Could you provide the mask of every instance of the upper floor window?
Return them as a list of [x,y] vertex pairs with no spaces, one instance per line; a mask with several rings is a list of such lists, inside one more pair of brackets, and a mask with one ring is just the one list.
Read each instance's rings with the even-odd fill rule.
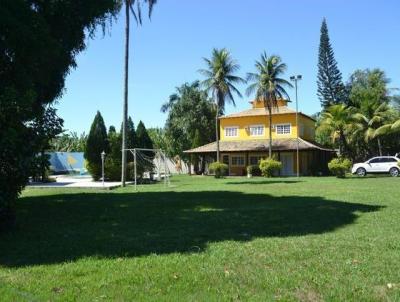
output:
[[263,136],[264,134],[264,126],[262,125],[251,125],[249,128],[250,136]]
[[276,126],[276,132],[278,135],[289,134],[291,133],[291,124],[279,124],[277,125]]
[[225,127],[225,137],[237,137],[238,135],[238,127],[236,126],[234,127]]

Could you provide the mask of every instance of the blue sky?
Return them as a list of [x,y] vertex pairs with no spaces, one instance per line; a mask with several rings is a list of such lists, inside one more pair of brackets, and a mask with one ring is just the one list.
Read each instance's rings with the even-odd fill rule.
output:
[[[320,110],[319,100],[316,95],[317,59],[320,27],[323,17],[327,18],[331,41],[339,67],[345,80],[356,69],[373,68],[378,67],[384,70],[391,81],[390,87],[400,87],[400,2],[396,0],[337,0],[333,1],[317,0],[248,0],[244,1],[228,0],[159,0],[151,21],[145,20],[143,26],[138,28],[132,23],[131,41],[129,113],[137,124],[141,119],[147,127],[163,126],[167,115],[160,112],[160,107],[174,91],[176,86],[202,78],[196,71],[204,66],[202,57],[209,57],[212,49],[226,47],[241,66],[240,75],[245,76],[246,72],[253,71],[254,62],[264,50],[269,54],[279,54],[288,66],[286,77],[295,74],[303,74],[303,79],[299,85],[299,109],[309,115]],[[65,92],[57,105],[59,115],[65,120],[64,127],[70,131],[87,132],[97,110],[101,111],[107,126],[112,125],[119,127],[122,117],[123,83],[124,19],[122,15],[103,36],[100,29],[94,40],[89,40],[87,49],[77,56],[78,67],[70,73],[66,80]],[[237,107],[227,106],[226,113],[247,109],[250,98],[236,99]],[[294,89],[289,92],[294,101]],[[239,89],[244,93],[245,85]]]

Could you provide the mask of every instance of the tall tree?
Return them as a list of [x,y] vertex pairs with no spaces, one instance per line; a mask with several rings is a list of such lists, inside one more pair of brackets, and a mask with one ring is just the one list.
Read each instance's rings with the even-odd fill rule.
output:
[[322,24],[320,34],[319,56],[318,65],[318,94],[322,107],[325,109],[332,105],[346,102],[346,92],[345,87],[342,81],[342,75],[338,68],[337,63],[334,56],[334,52],[330,41],[326,19],[324,17]]
[[127,152],[125,151],[127,142],[127,130],[128,108],[128,86],[129,64],[129,48],[130,26],[130,12],[132,13],[138,25],[142,25],[142,14],[141,12],[143,3],[146,3],[148,6],[148,15],[150,19],[152,13],[153,7],[156,4],[157,0],[124,0],[125,6],[125,40],[124,81],[124,91],[123,114],[122,141],[122,167],[121,178],[122,186],[125,186],[126,178],[126,164],[127,160],[126,158]]
[[94,180],[99,180],[101,176],[102,164],[101,158],[101,154],[103,151],[107,153],[109,152],[109,145],[106,128],[101,114],[98,110],[94,119],[89,133],[85,150],[84,157],[88,163],[88,170],[92,176]]
[[206,92],[200,89],[198,81],[190,84],[186,83],[176,88],[176,93],[172,94],[167,102],[162,106],[161,111],[168,114],[165,126],[165,150],[171,158],[178,156],[188,165],[190,157],[182,151],[192,148],[195,144],[195,140],[199,141],[203,144],[209,143],[215,140],[215,133],[214,129],[216,112],[215,107],[211,99],[209,99]]
[[76,57],[86,46],[86,41],[93,36],[98,25],[106,26],[111,17],[116,16],[119,9],[119,1],[111,0],[80,0],[72,1],[68,0],[44,1],[2,0],[0,6],[0,140],[0,228],[12,226],[15,220],[15,204],[18,196],[28,179],[29,168],[33,159],[40,150],[40,146],[36,145],[36,133],[32,127],[35,120],[41,118],[45,113],[45,108],[63,94],[65,78],[72,68],[76,67]]
[[217,155],[217,161],[220,161],[219,134],[219,115],[224,112],[226,102],[229,102],[235,105],[233,94],[234,93],[241,97],[242,97],[241,92],[233,85],[243,83],[246,81],[234,74],[241,68],[232,57],[229,51],[224,48],[222,49],[213,49],[212,54],[210,59],[204,58],[207,68],[199,70],[200,73],[207,78],[202,83],[206,89],[213,97],[216,105],[215,128],[216,135]]
[[287,69],[286,63],[282,63],[281,57],[273,55],[268,57],[265,51],[261,56],[261,60],[255,62],[256,73],[247,73],[247,79],[250,84],[245,92],[249,96],[255,93],[255,100],[263,102],[265,107],[268,112],[269,122],[269,157],[272,157],[272,112],[274,108],[277,108],[277,100],[282,99],[291,100],[285,88],[292,87],[291,83],[281,77]]

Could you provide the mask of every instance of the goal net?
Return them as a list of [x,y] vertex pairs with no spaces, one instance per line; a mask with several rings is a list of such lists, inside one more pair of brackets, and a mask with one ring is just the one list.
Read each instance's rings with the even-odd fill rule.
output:
[[169,160],[161,149],[151,149],[136,148],[132,149],[125,149],[133,155],[133,178],[136,191],[137,187],[137,183],[146,183],[159,182],[163,181],[165,186],[170,186],[170,177],[171,173],[169,167]]

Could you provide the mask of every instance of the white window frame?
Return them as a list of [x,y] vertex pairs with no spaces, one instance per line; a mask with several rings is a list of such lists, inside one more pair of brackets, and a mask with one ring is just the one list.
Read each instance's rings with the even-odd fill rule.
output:
[[[239,137],[239,127],[237,126],[226,126],[228,127],[224,127],[224,136],[230,138],[235,137]],[[227,134],[228,129],[235,129],[236,131],[236,135],[227,135],[228,133]]]
[[[262,124],[258,124],[256,125],[250,125],[249,128],[249,135],[252,136],[264,136],[265,130],[265,126]],[[260,134],[256,133],[258,134],[252,134],[252,128],[259,128],[261,127],[262,129],[262,133]]]
[[[275,127],[276,135],[288,135],[292,134],[292,124],[290,123],[284,123],[280,124],[276,124]],[[281,126],[288,126],[289,124],[289,132],[287,133],[279,133],[278,131],[278,127]]]

